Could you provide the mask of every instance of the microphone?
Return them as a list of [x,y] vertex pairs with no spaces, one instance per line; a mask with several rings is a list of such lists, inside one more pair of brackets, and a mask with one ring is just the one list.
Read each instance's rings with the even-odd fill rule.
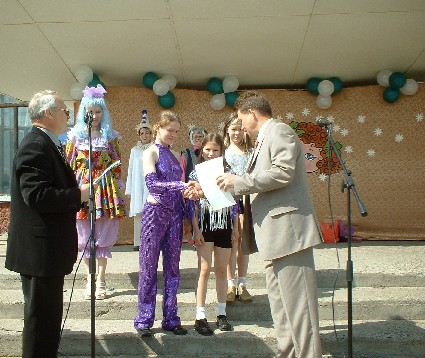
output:
[[326,127],[332,124],[333,123],[329,120],[324,118],[319,118],[317,119],[316,120],[316,124],[322,127]]
[[87,124],[91,124],[93,119],[93,113],[94,112],[90,111],[86,113],[84,118],[84,122]]

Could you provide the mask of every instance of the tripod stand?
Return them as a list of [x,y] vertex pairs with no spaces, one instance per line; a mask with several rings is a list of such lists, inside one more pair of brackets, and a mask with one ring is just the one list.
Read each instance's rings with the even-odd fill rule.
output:
[[347,263],[346,272],[347,276],[348,302],[348,311],[347,318],[348,316],[347,333],[347,358],[353,358],[352,325],[352,291],[354,274],[353,273],[353,263],[351,259],[352,238],[351,227],[351,219],[352,215],[351,204],[351,191],[354,195],[360,212],[363,217],[367,216],[367,211],[358,194],[352,176],[351,177],[352,172],[346,168],[345,164],[335,146],[335,144],[331,135],[331,128],[330,124],[324,122],[323,126],[325,126],[330,150],[333,150],[339,161],[342,167],[345,177],[341,184],[341,189],[343,193],[347,188],[347,220],[348,224],[347,243]]

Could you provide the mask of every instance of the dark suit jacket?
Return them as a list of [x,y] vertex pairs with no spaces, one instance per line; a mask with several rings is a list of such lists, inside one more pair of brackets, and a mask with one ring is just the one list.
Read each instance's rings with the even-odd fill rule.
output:
[[31,131],[23,140],[19,147],[14,159],[11,184],[11,217],[8,237],[5,267],[10,270],[30,276],[43,277],[65,275],[70,273],[77,258],[77,246],[76,213],[82,205],[80,201],[81,195],[73,171],[61,156],[51,139],[37,127],[33,127]]

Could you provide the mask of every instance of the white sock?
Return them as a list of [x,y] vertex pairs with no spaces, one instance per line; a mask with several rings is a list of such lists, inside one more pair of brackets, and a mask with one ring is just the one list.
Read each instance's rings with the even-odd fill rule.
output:
[[226,315],[226,302],[218,302],[217,309],[217,316],[224,315]]
[[246,286],[247,279],[245,278],[247,277],[239,277],[238,280],[238,284],[239,288],[241,286]]
[[206,308],[204,307],[198,307],[197,305],[196,310],[196,320],[205,319],[206,317]]
[[227,282],[228,282],[228,286],[229,288],[232,287],[236,287],[236,279],[228,279]]

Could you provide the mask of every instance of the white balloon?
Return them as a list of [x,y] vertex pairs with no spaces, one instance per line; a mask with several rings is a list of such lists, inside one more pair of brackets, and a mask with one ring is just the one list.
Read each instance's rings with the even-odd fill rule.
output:
[[415,94],[418,90],[418,83],[413,79],[407,79],[405,84],[400,90],[401,93],[405,95],[411,95]]
[[384,87],[388,87],[389,85],[389,77],[391,76],[392,72],[393,71],[387,70],[381,70],[377,75],[377,80],[378,84]]
[[83,91],[85,88],[85,84],[78,82],[77,82],[73,84],[70,89],[70,93],[71,97],[75,100],[81,100],[83,97]]
[[166,74],[161,78],[164,80],[168,83],[169,89],[170,91],[176,87],[177,81],[175,77],[171,74]]
[[233,76],[226,76],[223,81],[223,87],[224,93],[228,93],[236,91],[239,86],[239,81],[237,77]]
[[79,82],[85,85],[89,83],[92,80],[93,76],[93,72],[91,68],[89,66],[85,65],[80,65],[75,69],[74,74],[78,82]]
[[210,102],[211,107],[215,110],[220,110],[225,107],[226,101],[224,93],[220,93],[212,96]]
[[323,80],[319,83],[318,88],[319,95],[321,95],[325,97],[330,96],[334,91],[334,84],[329,80]]
[[318,107],[322,109],[326,109],[330,107],[332,104],[332,97],[330,96],[324,96],[319,94],[316,99],[316,103]]
[[158,96],[162,96],[166,94],[169,90],[169,84],[163,79],[158,79],[153,85],[153,90]]

